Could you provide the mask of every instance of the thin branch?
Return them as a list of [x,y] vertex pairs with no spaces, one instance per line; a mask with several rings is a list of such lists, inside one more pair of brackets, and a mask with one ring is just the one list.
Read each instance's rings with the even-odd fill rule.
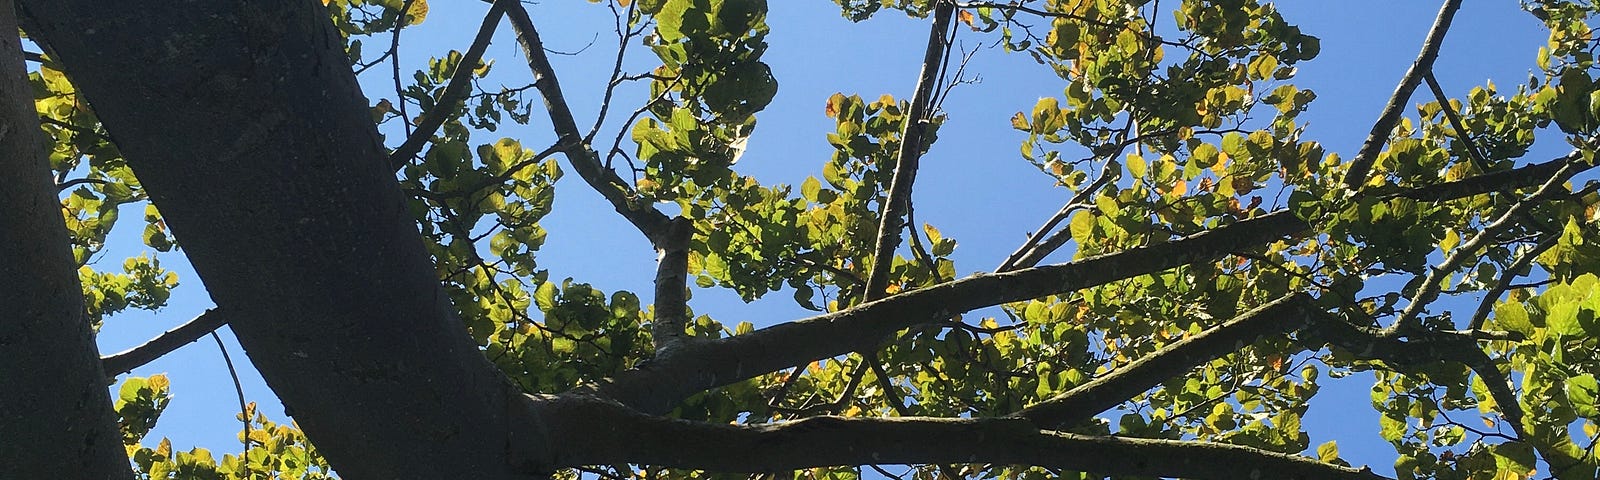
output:
[[939,0],[934,12],[918,82],[909,107],[894,166],[894,173],[886,198],[883,203],[871,270],[867,277],[867,285],[863,297],[869,302],[884,297],[895,250],[901,242],[900,233],[904,227],[903,217],[911,200],[910,196],[920,158],[924,148],[924,137],[928,124],[929,105],[939,86],[938,80],[948,46],[945,36],[950,29],[955,10],[954,2]]
[[1470,239],[1459,247],[1446,258],[1440,266],[1431,269],[1406,307],[1399,315],[1396,321],[1381,333],[1387,338],[1405,334],[1410,330],[1418,327],[1416,320],[1424,308],[1438,297],[1442,288],[1443,277],[1451,274],[1470,258],[1476,258],[1478,250],[1486,245],[1489,241],[1514,224],[1513,219],[1554,193],[1567,179],[1576,174],[1574,164],[1569,163],[1554,174],[1537,190],[1528,197],[1518,202],[1490,224],[1485,226]]
[[399,51],[400,35],[407,22],[409,11],[416,0],[405,0],[400,9],[391,37],[391,45],[387,55],[391,61],[393,87],[397,96],[399,110],[405,134],[409,138],[413,133],[413,128],[407,108],[407,103],[404,96],[400,67]]
[[1458,114],[1453,107],[1431,70],[1424,74],[1424,79],[1434,97],[1441,107],[1442,112],[1449,123],[1456,132],[1457,139],[1462,142],[1467,158],[1481,171],[1488,171],[1488,162],[1478,148],[1471,134]]
[[[1066,243],[1071,237],[1070,229],[1063,229],[1050,234],[1054,228],[1076,211],[1089,206],[1088,199],[1113,179],[1111,168],[1116,164],[1108,159],[1096,180],[1084,189],[1080,190],[1059,210],[1051,217],[995,270],[1000,272],[1032,267]],[[1117,155],[1127,146],[1125,142],[1119,149]],[[1051,235],[1042,239],[1047,233]]]
[[[840,311],[779,324],[748,334],[686,346],[687,351],[576,389],[578,393],[595,394],[650,413],[670,411],[680,400],[699,391],[821,359],[875,347],[880,340],[900,330],[977,308],[1083,289],[1193,263],[1218,260],[1233,252],[1311,231],[1311,225],[1282,210],[1174,240],[1059,264],[996,274],[981,274]],[[1452,182],[1445,200],[1501,190],[1510,184],[1527,181],[1516,177],[1510,170]],[[1415,190],[1436,189],[1437,185]]]
[[1582,152],[1576,150],[1564,156],[1548,161],[1516,168],[1483,174],[1455,181],[1415,188],[1387,195],[1382,198],[1408,198],[1421,201],[1437,202],[1464,198],[1476,195],[1539,185],[1558,171],[1570,164],[1578,164],[1576,173],[1581,173],[1600,165],[1584,163]]
[[692,221],[683,217],[677,217],[670,222],[667,233],[657,247],[659,257],[655,283],[654,318],[651,329],[655,348],[655,355],[659,358],[666,357],[681,343],[687,339],[686,328],[688,320],[687,299],[687,269],[690,239],[695,230]]
[[1355,158],[1351,162],[1343,183],[1352,190],[1358,190],[1366,181],[1373,163],[1399,121],[1406,105],[1425,74],[1431,70],[1441,48],[1443,39],[1450,27],[1454,15],[1461,5],[1462,0],[1445,0],[1425,40],[1418,56],[1401,81],[1363,143]]
[[240,457],[244,466],[244,473],[243,478],[252,478],[248,460],[251,438],[250,432],[251,426],[251,410],[248,406],[237,372],[226,347],[218,334],[213,330],[210,334],[220,351],[236,392],[236,397],[239,404],[243,426],[243,432],[241,439],[243,450]]
[[102,179],[86,177],[64,181],[57,185],[58,191],[64,191],[76,186],[86,184],[105,185],[110,183],[109,181]]
[[[1299,340],[1310,347],[1319,348],[1322,342],[1341,348],[1362,359],[1382,361],[1398,371],[1411,371],[1417,367],[1444,362],[1452,362],[1462,364],[1479,376],[1507,423],[1522,441],[1529,442],[1548,463],[1555,467],[1557,460],[1569,465],[1573,459],[1560,450],[1548,448],[1541,442],[1535,442],[1521,424],[1525,416],[1508,377],[1500,371],[1494,361],[1476,343],[1484,335],[1478,332],[1440,331],[1421,332],[1404,340],[1385,336],[1384,332],[1356,325],[1324,312],[1318,312],[1311,325],[1303,330]],[[1488,336],[1497,339],[1518,339],[1521,335],[1507,332]]]
[[226,317],[214,309],[210,309],[187,322],[163,333],[155,338],[140,345],[118,353],[101,358],[104,371],[109,376],[124,374],[151,362],[214,331],[227,323]]
[[[468,96],[473,75],[508,5],[517,0],[495,0],[485,17],[471,45],[461,58],[433,109],[424,113],[414,131],[408,128],[406,141],[390,155],[390,164],[396,170],[402,168],[412,160],[431,139],[436,132]],[[400,101],[402,109],[406,102],[402,97]],[[401,12],[402,21],[406,13]],[[396,38],[399,29],[397,25]]]
[[1265,336],[1289,332],[1307,324],[1315,308],[1309,295],[1297,293],[1282,297],[1267,304],[1244,313],[1225,323],[1199,334],[1173,343],[1130,364],[1045,401],[1025,408],[1011,416],[1027,419],[1044,428],[1058,428],[1076,425],[1145,391],[1160,383],[1205,363],[1233,352]]
[[636,463],[724,472],[782,471],[824,466],[875,464],[984,463],[1037,466],[1115,476],[1177,477],[1203,479],[1283,478],[1306,479],[1373,480],[1385,478],[1366,468],[1343,467],[1310,458],[1237,445],[1193,441],[1081,435],[1040,429],[1027,420],[1014,418],[862,418],[823,416],[765,425],[733,425],[683,421],[641,414],[616,404],[586,397],[565,395],[543,398],[527,412],[545,420],[548,435],[563,441],[548,443],[559,450],[542,460],[557,468],[580,465]]
[[1475,331],[1481,329],[1495,304],[1502,295],[1512,288],[1512,281],[1521,275],[1521,271],[1530,267],[1535,258],[1558,243],[1559,236],[1551,235],[1537,244],[1530,250],[1523,253],[1509,266],[1505,268],[1501,277],[1493,288],[1487,292],[1470,320],[1468,330]]
[[607,3],[616,18],[616,30],[619,38],[618,49],[615,58],[610,78],[600,103],[600,107],[594,123],[589,131],[584,137],[583,142],[592,144],[593,139],[603,126],[611,105],[613,96],[623,74],[623,65],[630,41],[636,34],[634,30],[629,28],[628,23],[633,17],[637,4],[629,1],[625,12],[618,12],[615,3]]
[[903,417],[911,417],[911,412],[904,402],[904,397],[893,383],[892,378],[878,359],[875,352],[867,351],[861,353],[862,361],[870,367],[879,385],[880,389],[884,391],[884,398],[887,404],[898,414]]
[[573,145],[565,151],[568,161],[585,181],[612,204],[616,211],[625,217],[655,245],[660,245],[668,234],[669,218],[637,195],[639,194],[612,171],[603,167],[592,146],[582,143],[582,135],[577,126],[569,106],[561,90],[559,82],[545,52],[545,48],[527,11],[521,3],[509,2],[507,14],[515,31],[517,40],[524,52],[535,79],[535,84],[543,99],[555,130],[562,143]]

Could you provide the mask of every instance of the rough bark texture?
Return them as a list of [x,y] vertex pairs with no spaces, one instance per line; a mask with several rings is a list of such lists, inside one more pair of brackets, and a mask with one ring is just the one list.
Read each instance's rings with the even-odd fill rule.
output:
[[47,161],[49,143],[40,130],[25,69],[12,3],[0,1],[0,180],[0,272],[0,357],[0,377],[6,384],[0,391],[0,479],[58,478],[71,479],[132,478],[87,317],[66,230]]
[[172,228],[216,305],[230,312],[230,325],[253,362],[293,416],[346,478],[515,478],[504,444],[537,440],[510,437],[503,419],[509,401],[522,398],[478,352],[441,290],[413,221],[403,209],[403,198],[344,52],[342,43],[319,0],[190,3],[27,0],[20,3],[34,35],[48,43],[85,94]]

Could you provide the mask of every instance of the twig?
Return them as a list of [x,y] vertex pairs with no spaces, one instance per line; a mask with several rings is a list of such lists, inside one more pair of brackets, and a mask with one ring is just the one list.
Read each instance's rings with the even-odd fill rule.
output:
[[602,127],[607,116],[616,87],[621,83],[622,68],[626,53],[631,39],[636,35],[636,31],[629,29],[626,23],[631,20],[637,4],[630,1],[627,6],[626,12],[617,12],[615,3],[607,3],[616,18],[616,28],[619,39],[617,52],[612,69],[611,76],[604,93],[596,119],[590,130],[584,137],[584,143],[592,144],[593,139]]
[[109,181],[102,179],[85,177],[87,178],[81,178],[68,180],[57,185],[58,191],[64,191],[78,185],[86,184],[105,185],[110,183]]
[[399,52],[400,34],[408,19],[407,13],[416,0],[405,0],[400,9],[391,37],[391,46],[387,56],[391,59],[393,87],[397,96],[398,104],[405,133],[408,138],[412,136],[413,129],[404,94],[401,78]]
[[243,449],[241,453],[240,462],[244,467],[244,473],[243,478],[247,479],[252,477],[248,459],[248,453],[250,449],[251,412],[247,404],[237,372],[225,345],[218,334],[214,330],[209,334],[218,347],[222,355],[235,389],[240,408],[243,425],[243,433],[242,437]]
[[581,178],[612,204],[616,211],[628,220],[656,246],[665,241],[669,227],[669,218],[638,196],[637,192],[612,171],[603,167],[596,152],[587,144],[581,142],[583,137],[576,124],[536,28],[523,5],[517,2],[509,2],[507,13],[535,78],[535,84],[543,99],[555,130],[562,143],[574,145],[565,151],[567,158]]
[[[464,101],[468,93],[472,77],[508,5],[517,0],[495,0],[485,17],[473,42],[458,63],[433,109],[424,113],[414,131],[410,129],[409,118],[407,118],[407,140],[391,154],[390,163],[395,170],[402,168],[412,160],[456,109],[456,105]],[[400,107],[404,116],[405,100],[400,98]],[[398,25],[395,33],[398,42]],[[402,22],[405,15],[402,11]]]
[[1430,72],[1442,46],[1442,41],[1451,24],[1454,15],[1461,5],[1462,0],[1446,0],[1441,8],[1417,58],[1404,76],[1352,161],[1343,182],[1350,190],[1358,190],[1366,181],[1371,167],[1399,120],[1406,105],[1425,73]]
[[1424,79],[1430,90],[1441,107],[1443,113],[1447,120],[1457,133],[1456,137],[1463,143],[1468,158],[1480,171],[1485,172],[1489,169],[1486,159],[1479,150],[1471,134],[1443,91],[1431,70],[1424,74]]
[[1110,169],[1115,164],[1108,158],[1097,179],[1090,185],[1076,193],[1071,199],[1024,242],[1024,245],[1010,255],[995,271],[1001,272],[1034,266],[1050,253],[1057,249],[1072,237],[1069,229],[1061,229],[1040,242],[1040,238],[1047,234],[1075,211],[1089,206],[1088,198],[1109,183],[1112,177]]
[[129,372],[161,357],[182,346],[195,341],[227,323],[225,316],[216,309],[210,309],[187,322],[163,333],[155,338],[140,345],[118,353],[102,357],[102,367],[108,376],[115,376]]
[[944,37],[950,28],[955,10],[954,2],[940,1],[935,10],[917,86],[912,98],[894,167],[894,173],[887,196],[881,208],[882,213],[871,268],[864,297],[869,302],[884,297],[894,253],[900,241],[900,232],[903,227],[902,217],[910,201],[910,194],[923,147],[929,103],[939,85],[937,79],[941,71],[947,45]]

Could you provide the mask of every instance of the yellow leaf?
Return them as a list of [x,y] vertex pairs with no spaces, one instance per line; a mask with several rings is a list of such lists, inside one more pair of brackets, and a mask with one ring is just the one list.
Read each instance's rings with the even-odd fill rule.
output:
[[429,7],[426,0],[414,0],[410,8],[404,13],[408,18],[405,23],[408,25],[417,25],[422,24],[427,17],[429,12]]

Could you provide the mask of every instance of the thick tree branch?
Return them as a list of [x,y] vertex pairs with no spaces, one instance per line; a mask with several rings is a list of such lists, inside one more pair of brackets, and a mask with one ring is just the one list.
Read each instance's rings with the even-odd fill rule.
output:
[[102,357],[101,361],[103,369],[108,376],[114,376],[124,374],[149,363],[216,330],[227,323],[226,317],[213,308],[208,310],[185,323],[171,329],[142,344],[120,352]]
[[687,339],[686,328],[688,320],[687,299],[687,269],[690,239],[694,231],[693,223],[683,216],[670,221],[667,233],[657,247],[659,258],[655,282],[654,317],[651,330],[657,357],[667,357],[676,346]]
[[1506,170],[1483,174],[1459,180],[1405,190],[1384,196],[1384,198],[1408,198],[1420,201],[1436,202],[1453,200],[1498,191],[1536,186],[1555,175],[1556,172],[1570,164],[1578,164],[1575,174],[1584,172],[1600,164],[1588,164],[1584,162],[1581,151],[1574,151],[1564,156],[1543,162]]
[[1461,5],[1461,0],[1445,0],[1425,40],[1418,56],[1397,87],[1351,163],[1344,180],[1345,185],[1352,190],[1358,190],[1366,181],[1373,163],[1392,133],[1412,95],[1426,73],[1430,72],[1441,48],[1443,39],[1451,25],[1454,15]]
[[[90,0],[21,0],[36,26],[29,34],[46,41],[116,142],[174,234],[184,242],[185,254],[252,362],[320,451],[345,478],[521,478],[503,448],[484,448],[509,439],[508,401],[523,397],[477,348],[442,288],[402,191],[345,54],[343,38],[317,2],[205,2],[185,4],[114,2]],[[92,355],[96,390],[106,392],[98,355]],[[112,449],[123,451],[113,426]]]
[[919,77],[906,117],[905,125],[897,153],[890,187],[882,208],[872,267],[868,276],[864,298],[869,302],[884,297],[895,249],[900,245],[902,231],[905,225],[904,218],[909,207],[912,188],[924,146],[924,138],[928,123],[930,104],[938,88],[938,78],[944,64],[947,46],[945,37],[949,31],[955,8],[953,2],[946,0],[937,0]]
[[1235,445],[1201,442],[1071,434],[1040,429],[1027,420],[1012,418],[957,419],[943,418],[860,418],[825,416],[759,426],[698,423],[645,415],[615,404],[578,396],[562,396],[539,404],[541,417],[554,419],[549,428],[559,438],[568,439],[548,464],[559,467],[596,464],[635,463],[726,472],[781,471],[832,465],[958,463],[1028,465],[1117,476],[1149,476],[1228,480],[1255,478],[1369,480],[1386,478],[1369,471],[1319,462],[1313,459]]
[[683,346],[680,353],[582,389],[653,414],[668,411],[682,398],[699,391],[814,360],[875,347],[881,339],[900,330],[978,308],[1076,290],[1188,264],[1219,259],[1243,245],[1260,245],[1310,229],[1308,225],[1284,210],[1173,241],[1072,262],[997,274],[982,274],[872,302],[851,309],[769,327],[750,334]]
[[[420,152],[446,120],[452,116],[469,94],[473,75],[508,5],[517,0],[495,0],[486,15],[472,43],[462,57],[434,108],[424,113],[416,127],[405,140],[390,156],[390,163],[396,171],[403,168]],[[398,22],[403,22],[406,15],[403,11]],[[406,99],[402,98],[398,101],[404,103]]]
[[658,248],[664,242],[669,230],[669,218],[638,196],[637,192],[612,171],[604,167],[591,145],[584,143],[582,133],[578,128],[538,33],[524,6],[512,1],[507,11],[518,42],[524,52],[535,79],[535,85],[542,97],[561,144],[570,145],[565,152],[567,159],[582,179],[611,203],[616,210],[646,236]]
[[[745,335],[692,345],[671,360],[657,361],[578,390],[611,398],[644,412],[659,413],[672,409],[680,399],[703,390],[804,363],[873,347],[883,338],[899,330],[977,308],[1077,290],[1197,262],[1218,260],[1233,251],[1308,232],[1312,226],[1283,210],[1176,240],[1071,262],[992,275],[979,275],[865,304],[847,310],[776,325]],[[1402,197],[1414,191],[1428,190],[1427,197],[1445,200],[1496,191],[1528,181],[1511,172],[1542,171],[1542,164],[1399,193]]]
[[[58,478],[94,479],[124,479],[133,477],[101,368],[93,333],[85,313],[83,296],[49,163],[49,142],[43,136],[26,70],[14,2],[0,0],[0,177],[5,183],[0,194],[0,278],[0,309],[0,379],[7,383],[0,391],[0,479]],[[30,21],[29,35],[38,34]]]
[[1062,428],[1080,423],[1139,394],[1166,380],[1253,343],[1262,337],[1296,330],[1309,322],[1315,308],[1309,295],[1298,293],[1285,296],[1241,315],[1225,323],[1200,334],[1171,344],[1130,364],[1052,398],[1019,411],[1011,416],[1027,419],[1043,428]]

